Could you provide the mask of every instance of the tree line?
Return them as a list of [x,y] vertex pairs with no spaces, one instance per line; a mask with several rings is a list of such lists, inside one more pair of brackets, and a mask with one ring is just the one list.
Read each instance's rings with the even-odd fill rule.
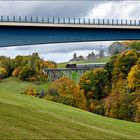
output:
[[135,50],[127,50],[119,54],[113,55],[110,59],[110,61],[106,64],[104,68],[100,68],[93,70],[89,71],[82,76],[80,80],[80,88],[84,90],[84,93],[87,100],[87,107],[89,111],[105,116],[133,121],[140,122],[140,52],[139,52]]
[[48,68],[56,68],[56,63],[52,61],[47,61],[39,57],[38,53],[33,53],[32,55],[24,56],[19,55],[17,56],[13,59],[9,57],[3,56],[0,57],[0,79],[5,78],[10,76],[17,77],[22,80],[27,81],[41,81],[46,80],[46,76],[47,76],[44,72],[43,74],[43,69]]

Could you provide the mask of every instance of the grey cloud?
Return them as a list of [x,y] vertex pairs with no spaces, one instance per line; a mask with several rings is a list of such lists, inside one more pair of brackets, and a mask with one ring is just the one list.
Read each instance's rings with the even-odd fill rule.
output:
[[[41,3],[40,6],[35,8],[32,14],[40,16],[44,15],[47,16],[54,17],[52,16],[57,17],[81,17],[86,16],[91,8],[93,8],[93,2],[89,1],[91,2],[75,2],[69,1],[63,2],[65,1],[61,1],[57,2],[48,2],[47,4],[47,2],[42,5]],[[42,9],[44,10],[39,10]]]
[[92,1],[56,1],[25,1],[10,1],[6,2],[4,1],[0,1],[0,14],[3,15],[20,15],[38,16],[61,17],[81,17],[86,16],[91,8],[93,8],[94,4],[94,2]]
[[84,50],[97,50],[104,49],[106,52],[110,43],[107,43],[105,42],[101,44],[102,43],[89,42],[85,42],[83,43],[73,43],[57,44],[52,44],[48,45],[48,44],[41,45],[25,46],[21,46],[15,47],[15,50],[18,51],[26,51],[30,52],[28,51],[32,52],[35,51],[41,53],[41,54],[52,53],[66,53],[75,51]]

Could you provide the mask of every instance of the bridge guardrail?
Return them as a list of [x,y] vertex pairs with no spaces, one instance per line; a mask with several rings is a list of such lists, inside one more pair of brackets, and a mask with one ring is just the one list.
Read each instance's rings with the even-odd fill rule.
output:
[[95,25],[119,25],[124,26],[122,25],[129,26],[140,26],[140,20],[128,20],[112,19],[94,19],[78,18],[79,19],[75,18],[63,18],[47,17],[37,17],[29,16],[31,17],[23,16],[0,16],[0,22],[11,22],[20,23],[18,22],[23,23],[42,23],[59,24],[74,24]]

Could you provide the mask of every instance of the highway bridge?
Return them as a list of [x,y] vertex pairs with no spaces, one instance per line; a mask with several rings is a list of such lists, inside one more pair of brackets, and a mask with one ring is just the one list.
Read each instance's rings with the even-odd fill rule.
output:
[[140,40],[140,20],[128,20],[100,19],[78,19],[62,18],[32,17],[24,17],[18,16],[20,17],[10,16],[0,16],[0,47],[16,46],[25,45],[41,44],[56,43],[80,42],[99,41],[105,41],[126,40]]

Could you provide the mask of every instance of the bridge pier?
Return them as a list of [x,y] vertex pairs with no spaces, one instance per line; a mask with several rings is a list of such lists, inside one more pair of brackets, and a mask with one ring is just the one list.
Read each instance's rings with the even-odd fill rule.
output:
[[86,71],[92,69],[90,68],[61,68],[63,69],[57,68],[59,69],[45,69],[44,71],[47,75],[48,78],[47,79],[48,82],[52,82],[59,79],[60,77],[65,76],[70,77],[68,78],[73,79],[73,74],[75,71],[76,75],[76,83],[79,79]]

